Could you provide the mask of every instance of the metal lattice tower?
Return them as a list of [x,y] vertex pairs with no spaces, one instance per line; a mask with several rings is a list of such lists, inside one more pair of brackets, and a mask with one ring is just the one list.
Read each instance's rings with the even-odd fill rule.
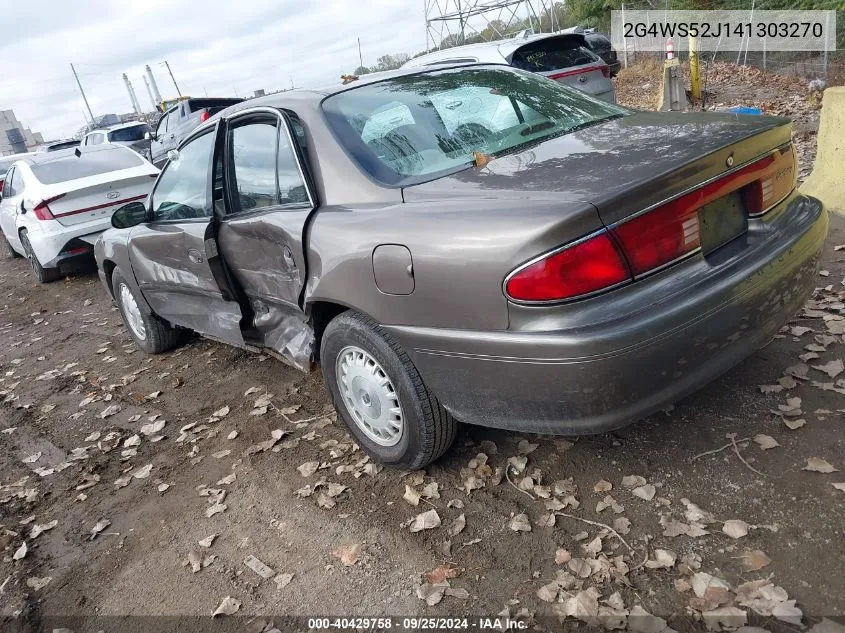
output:
[[554,0],[424,0],[427,37],[426,44],[428,50],[440,48],[442,42],[451,40],[453,45],[466,43],[469,38],[482,37],[482,31],[487,30],[487,39],[500,39],[524,29],[526,21],[529,29],[539,33],[543,30],[552,31],[559,30],[563,26],[556,23],[556,16],[554,10]]

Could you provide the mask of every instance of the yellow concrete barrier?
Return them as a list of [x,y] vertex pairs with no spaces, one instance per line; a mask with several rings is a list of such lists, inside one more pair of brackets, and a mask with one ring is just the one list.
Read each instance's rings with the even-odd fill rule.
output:
[[817,137],[817,151],[812,173],[800,188],[800,192],[819,198],[830,211],[845,215],[845,87],[832,87],[824,91],[819,129]]

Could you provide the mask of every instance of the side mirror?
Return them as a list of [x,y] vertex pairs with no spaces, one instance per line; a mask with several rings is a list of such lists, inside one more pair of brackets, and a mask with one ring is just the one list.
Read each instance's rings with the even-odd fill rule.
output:
[[154,140],[154,134],[150,132],[145,132],[144,135],[144,139],[147,140]]
[[112,227],[119,229],[131,228],[140,224],[146,220],[147,213],[146,204],[139,202],[132,202],[117,209],[111,217],[111,221]]

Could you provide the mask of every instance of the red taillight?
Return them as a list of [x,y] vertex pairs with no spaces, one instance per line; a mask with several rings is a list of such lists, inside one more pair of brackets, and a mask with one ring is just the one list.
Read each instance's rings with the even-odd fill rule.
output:
[[749,215],[760,215],[784,198],[797,186],[797,164],[793,146],[791,145],[787,148],[771,155],[761,171],[758,178],[749,184],[743,191],[746,210]]
[[201,113],[200,118],[200,123],[207,121],[210,117],[209,111],[205,110]]
[[2,194],[5,181],[5,179],[1,180],[0,181],[0,194]]
[[609,66],[605,65],[601,68],[602,73],[605,78],[609,78],[610,77],[610,73]]
[[519,301],[559,301],[599,291],[626,281],[631,278],[623,258],[606,232],[602,231],[592,237],[544,257],[516,271],[507,279],[505,289],[509,298]]
[[62,198],[66,194],[59,194],[59,195],[46,199],[35,206],[33,210],[35,217],[39,220],[54,220],[55,218],[50,210],[48,205],[56,200]]

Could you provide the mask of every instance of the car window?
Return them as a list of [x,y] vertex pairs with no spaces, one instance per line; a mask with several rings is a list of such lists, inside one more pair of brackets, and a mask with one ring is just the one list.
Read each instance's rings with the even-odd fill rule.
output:
[[594,53],[573,41],[562,38],[550,38],[527,44],[513,53],[511,64],[515,67],[532,72],[548,72],[591,63],[598,61]]
[[236,211],[249,211],[279,204],[276,180],[276,161],[277,127],[273,122],[265,121],[241,125],[230,130],[231,161],[236,191],[235,199]]
[[25,187],[22,173],[20,169],[15,169],[12,178],[12,195],[16,195],[15,196],[23,194]]
[[209,191],[209,170],[214,142],[214,132],[212,131],[192,140],[180,149],[178,159],[169,162],[160,176],[156,187],[151,195],[154,221],[164,221],[200,218],[210,216],[211,211]]
[[12,167],[5,173],[5,179],[3,191],[3,195],[7,198],[15,195],[13,183],[15,171],[16,171],[14,167]]
[[[80,153],[78,157],[73,153],[62,155],[32,164],[31,168],[34,175],[38,181],[44,184],[53,184],[142,166],[145,162],[142,158],[133,152],[121,146],[104,145],[104,147],[92,148]],[[55,156],[54,153],[46,156]]]
[[103,141],[103,134],[95,134],[91,135],[91,140],[90,144],[93,145],[97,145],[102,143]]
[[439,70],[387,79],[337,93],[324,100],[322,106],[328,122],[341,145],[364,170],[377,180],[392,186],[406,186],[458,171],[473,164],[475,153],[497,156],[612,118],[629,114],[626,110],[535,74],[502,67],[485,66]]
[[[295,153],[289,141],[286,129],[280,125],[277,158],[278,185],[281,204],[300,207],[311,205],[305,184],[302,179],[299,167]],[[294,133],[299,141],[298,132],[302,129],[294,123]]]
[[144,139],[144,134],[150,131],[150,127],[146,123],[111,131],[108,135],[111,142],[124,142],[139,141]]
[[165,114],[159,121],[156,128],[156,135],[160,135],[167,131],[169,114]]

